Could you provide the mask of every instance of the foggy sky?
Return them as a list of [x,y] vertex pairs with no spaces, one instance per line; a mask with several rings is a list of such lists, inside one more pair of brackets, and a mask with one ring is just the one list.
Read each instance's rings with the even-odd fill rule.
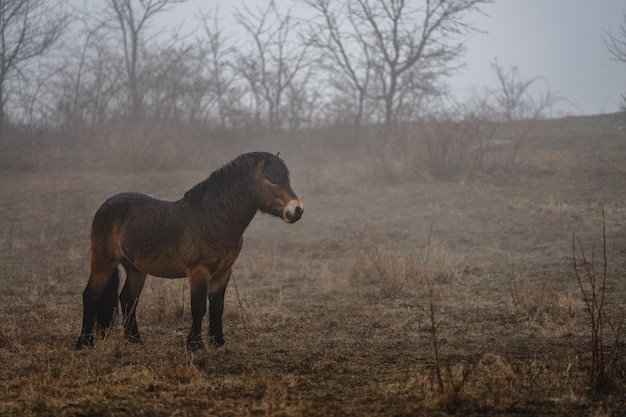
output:
[[[472,92],[495,87],[496,79],[490,65],[495,58],[503,68],[517,67],[522,80],[542,76],[548,83],[536,83],[538,90],[549,88],[553,93],[567,99],[557,106],[555,116],[566,115],[594,114],[617,111],[621,100],[621,94],[626,94],[626,63],[612,62],[602,39],[606,29],[612,26],[616,32],[623,21],[623,13],[626,8],[626,0],[497,0],[492,4],[484,5],[483,10],[488,16],[477,14],[468,16],[468,21],[485,33],[475,34],[467,43],[466,55],[462,61],[468,64],[449,80],[452,93],[461,100],[470,96]],[[178,6],[166,20],[170,22],[183,19],[190,25],[194,22],[199,9],[206,11],[216,5],[210,0],[189,0],[184,4]],[[232,21],[228,17],[235,5],[240,4],[245,0],[234,0],[227,2],[217,2],[225,24]],[[288,0],[277,0],[283,4],[290,4]],[[257,2],[246,2],[252,6]]]
[[593,114],[616,111],[621,101],[621,94],[626,94],[626,64],[611,61],[602,38],[609,27],[613,27],[616,33],[623,20],[623,13],[626,9],[626,2],[622,0],[499,0],[487,6],[483,9],[490,17],[476,19],[476,26],[489,33],[475,36],[467,43],[467,69],[456,77],[453,83],[460,90],[472,85],[488,85],[495,81],[489,65],[495,57],[504,67],[517,66],[522,78],[529,79],[536,76],[544,77],[549,83],[551,89],[570,102],[559,104],[559,110],[567,114]]

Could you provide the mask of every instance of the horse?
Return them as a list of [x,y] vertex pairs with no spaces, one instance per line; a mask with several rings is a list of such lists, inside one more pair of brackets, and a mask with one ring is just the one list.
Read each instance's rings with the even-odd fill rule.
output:
[[[128,342],[141,343],[135,312],[137,303],[147,275],[165,278],[188,278],[190,288],[192,324],[187,339],[187,347],[191,350],[202,349],[201,325],[209,302],[208,336],[210,341],[217,346],[224,345],[222,322],[225,291],[231,275],[232,267],[242,248],[244,231],[258,211],[281,218],[287,223],[295,223],[303,216],[303,204],[291,187],[288,168],[279,156],[264,152],[254,152],[241,155],[215,171],[206,179],[188,190],[179,201],[161,200],[144,193],[128,192],[115,195],[104,202],[94,216],[91,229],[90,274],[83,295],[83,316],[81,333],[76,343],[76,350],[94,345],[94,328],[98,325],[103,337],[107,335],[120,303],[122,309],[124,337]],[[118,296],[120,280],[119,265],[126,271],[126,280]]]

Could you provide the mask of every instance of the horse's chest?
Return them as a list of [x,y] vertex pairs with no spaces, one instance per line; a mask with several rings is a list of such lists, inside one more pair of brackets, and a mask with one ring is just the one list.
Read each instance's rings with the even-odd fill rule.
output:
[[209,267],[212,271],[216,272],[228,269],[234,264],[240,252],[242,245],[242,239],[240,239],[238,243],[230,245],[220,244],[216,244],[216,242],[207,242],[199,248],[198,259],[200,261]]

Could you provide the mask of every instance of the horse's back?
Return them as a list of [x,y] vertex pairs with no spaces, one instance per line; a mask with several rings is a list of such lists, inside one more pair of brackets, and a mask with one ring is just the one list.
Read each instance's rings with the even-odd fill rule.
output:
[[147,194],[139,193],[126,192],[114,195],[105,201],[98,209],[94,217],[92,225],[92,232],[98,229],[103,230],[122,226],[129,214],[151,204],[155,201],[160,201]]
[[[106,201],[96,213],[92,227],[92,245],[104,244],[110,248],[114,248],[119,257],[125,259],[139,270],[159,276],[185,276],[185,271],[181,264],[180,251],[181,247],[186,247],[189,241],[186,222],[188,215],[180,205],[170,201],[158,199],[144,193],[122,193],[113,196]],[[155,264],[154,269],[145,265]]]

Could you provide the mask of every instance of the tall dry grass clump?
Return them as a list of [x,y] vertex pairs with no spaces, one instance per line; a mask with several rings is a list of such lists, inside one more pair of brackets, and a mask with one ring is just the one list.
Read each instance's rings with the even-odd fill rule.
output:
[[509,279],[508,284],[510,295],[510,312],[515,315],[517,319],[530,327],[545,330],[547,334],[564,336],[573,334],[580,323],[580,316],[578,312],[579,303],[575,296],[575,290],[570,288],[560,289],[552,282],[543,280],[539,283],[535,282],[524,273],[519,273]]
[[353,287],[359,289],[367,288],[370,295],[380,299],[392,299],[430,294],[432,290],[437,293],[444,291],[445,285],[452,283],[458,274],[459,262],[444,246],[428,248],[423,256],[414,251],[403,251],[394,247],[391,242],[364,242],[353,251],[348,274],[349,280]]
[[357,250],[353,253],[349,275],[349,280],[355,289],[368,289],[367,293],[379,299],[397,298],[409,292],[409,284],[414,268],[413,256],[399,253],[386,244],[368,245]]
[[349,279],[355,288],[372,288],[368,294],[380,301],[401,298],[418,299],[417,304],[424,316],[426,324],[420,327],[431,336],[434,367],[434,383],[432,387],[438,396],[437,402],[439,406],[456,408],[462,403],[464,390],[470,373],[470,367],[465,363],[452,363],[443,359],[440,348],[439,319],[440,304],[449,296],[450,287],[458,276],[459,261],[444,248],[431,245],[432,224],[425,252],[421,256],[414,252],[404,253],[396,249],[389,243],[366,245],[355,252]]

